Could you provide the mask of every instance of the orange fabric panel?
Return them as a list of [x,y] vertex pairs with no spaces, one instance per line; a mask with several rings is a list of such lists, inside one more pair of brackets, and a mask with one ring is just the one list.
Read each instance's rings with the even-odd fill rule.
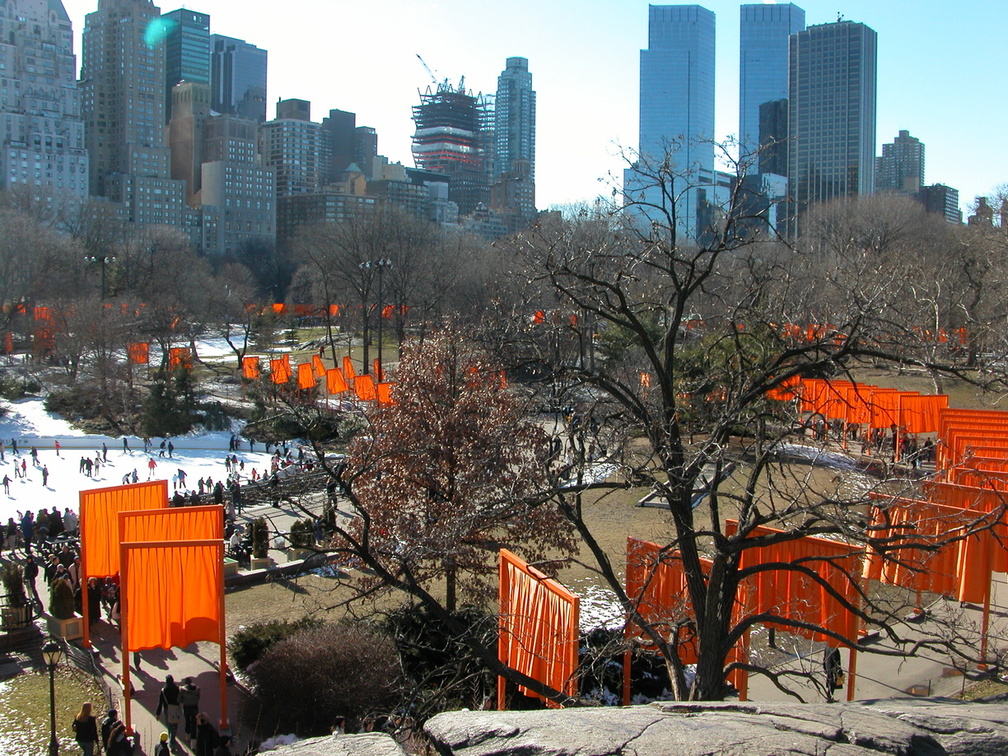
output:
[[275,303],[272,305],[272,309],[275,314],[287,314],[287,306],[282,303]]
[[374,382],[371,375],[363,374],[355,377],[353,382],[354,386],[354,391],[358,399],[365,401],[371,401],[377,399],[377,394]]
[[13,332],[4,332],[4,352],[7,354],[14,354],[13,337]]
[[[980,531],[969,536],[960,547],[960,571],[977,569],[974,559],[981,562],[994,572],[1008,573],[1008,497],[1003,491],[990,488],[983,488],[929,480],[923,487],[930,500],[946,506],[970,510],[974,514],[969,518],[971,529]],[[974,597],[959,599],[974,601]]]
[[298,365],[298,389],[309,389],[315,387],[315,377],[310,363],[302,363]]
[[186,347],[169,348],[169,369],[180,367],[190,371],[192,368],[192,357],[190,349]]
[[135,343],[129,343],[127,347],[128,357],[131,362],[135,364],[149,364],[149,344],[144,342],[137,342]]
[[[752,591],[753,611],[772,613],[783,619],[819,627],[849,639],[855,639],[858,627],[857,617],[831,594],[826,585],[853,607],[858,605],[859,599],[855,583],[861,574],[860,547],[818,537],[802,537],[765,546],[745,549],[741,552],[739,565],[740,571],[767,566],[745,580],[745,589]],[[818,631],[770,622],[764,624],[835,646],[838,640]],[[760,526],[754,529],[749,537],[762,537],[784,532]],[[797,563],[815,573],[819,580],[790,568]],[[737,528],[737,523],[730,521],[732,528]]]
[[939,415],[942,410],[948,407],[948,395],[923,395],[903,394],[900,399],[899,412],[899,425],[909,433],[930,433],[939,431]]
[[392,396],[392,390],[395,383],[389,382],[382,382],[377,384],[377,400],[379,404],[386,405],[393,405],[395,402]]
[[340,314],[340,305],[336,304],[330,304],[329,307],[329,315],[334,318]]
[[195,541],[176,542],[123,543],[122,591],[124,595],[123,652],[130,652],[155,648],[185,647],[196,641],[220,641],[223,621],[220,598],[223,587],[223,540]]
[[[694,616],[691,600],[688,593],[685,573],[678,552],[664,550],[658,544],[627,537],[626,590],[628,598],[634,603],[637,611],[648,624],[656,628],[666,639],[670,639],[672,627]],[[682,664],[695,664],[697,660],[697,650],[694,635],[684,627],[679,629],[677,650]],[[628,620],[625,626],[625,637],[643,637],[638,626]],[[701,559],[703,569],[709,569],[711,562],[707,559]]]
[[256,356],[247,356],[242,358],[242,371],[244,379],[253,380],[258,379],[260,375],[260,359]]
[[899,418],[898,405],[900,391],[892,389],[872,387],[868,394],[868,402],[870,417],[868,426],[872,429],[887,429],[898,422]]
[[342,368],[344,377],[348,382],[353,380],[356,376],[356,374],[352,360],[349,355],[343,357],[343,363]]
[[332,368],[326,371],[326,380],[327,390],[330,395],[344,392],[348,390],[348,386],[342,372],[339,368]]
[[[500,591],[498,655],[502,663],[554,689],[572,696],[578,691],[576,678],[579,643],[579,598],[556,581],[531,567],[508,550],[500,549]],[[520,692],[533,697],[540,696],[523,686],[519,686]]]
[[280,358],[270,360],[271,372],[271,378],[274,384],[286,384],[292,376],[292,372],[289,360],[289,355],[285,354]]
[[120,543],[166,541],[203,540],[224,539],[224,509],[222,505],[203,505],[205,506],[181,507],[143,511],[120,512],[118,517]]
[[313,355],[312,360],[312,368],[316,378],[323,378],[326,374],[326,369],[321,358],[317,355]]
[[168,480],[157,480],[129,485],[79,491],[82,562],[85,580],[91,577],[109,577],[119,572],[120,544],[118,537],[118,516],[120,512],[130,511],[166,509],[168,505]]

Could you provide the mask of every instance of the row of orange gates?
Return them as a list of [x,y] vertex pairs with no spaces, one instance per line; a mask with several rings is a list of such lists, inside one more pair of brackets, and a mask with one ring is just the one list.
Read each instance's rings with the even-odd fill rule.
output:
[[[120,619],[122,674],[126,727],[132,727],[130,653],[157,648],[185,647],[196,641],[218,642],[220,649],[219,677],[222,730],[228,727],[226,684],[227,667],[224,586],[224,513],[222,505],[170,508],[167,481],[161,480],[79,492],[82,584],[86,585],[90,579],[118,579],[120,598]],[[90,602],[84,601],[83,632],[85,646],[90,647]]]
[[[870,495],[869,546],[814,536],[797,537],[742,551],[739,569],[744,576],[735,598],[735,621],[760,613],[778,618],[763,625],[851,651],[846,679],[848,700],[854,700],[858,638],[867,632],[856,613],[870,580],[916,592],[918,608],[923,593],[933,593],[983,607],[980,658],[986,660],[993,573],[1008,574],[1008,412],[949,409],[947,395],[929,396],[843,381],[795,379],[769,393],[772,399],[800,401],[802,412],[875,428],[895,429],[900,433],[936,433],[937,465],[936,477],[922,484],[922,498]],[[500,557],[499,659],[503,664],[567,696],[576,695],[579,640],[579,602],[576,595],[504,549]],[[680,625],[693,614],[679,552],[630,537],[626,553],[626,595],[642,619],[666,638],[677,631],[682,664],[696,663],[696,645]],[[727,664],[735,666],[727,680],[747,699],[748,631],[730,652]],[[630,701],[631,655],[628,650],[624,665],[624,705]],[[648,647],[637,624],[626,621],[625,636]],[[757,526],[746,537],[772,536],[783,531]],[[498,709],[507,708],[504,679],[498,683]],[[739,523],[728,519],[723,532],[735,535]],[[542,697],[527,686],[517,687],[521,694]]]

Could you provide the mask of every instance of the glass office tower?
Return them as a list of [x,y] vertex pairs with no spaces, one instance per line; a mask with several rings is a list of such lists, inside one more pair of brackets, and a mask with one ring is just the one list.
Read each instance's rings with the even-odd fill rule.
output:
[[211,36],[212,55],[211,62],[212,106],[219,113],[242,116],[263,124],[266,120],[267,51],[241,40],[215,34]]
[[[699,187],[714,183],[714,146],[715,15],[699,5],[651,5],[649,9],[649,48],[640,51],[639,164],[625,173],[625,191],[630,202],[660,203],[661,190],[648,179],[651,169],[668,157],[682,187],[671,187],[672,194],[679,196],[675,210],[677,227],[689,237],[696,238]],[[646,217],[651,213],[637,205]]]
[[[739,138],[741,156],[752,154],[760,143],[760,107],[766,103],[783,100],[788,97],[788,70],[789,36],[805,29],[805,11],[793,4],[761,4],[742,5],[740,9]],[[771,139],[783,142],[787,137],[786,130],[778,134],[767,134]]]
[[181,82],[204,84],[210,84],[210,15],[185,9],[179,9],[162,15],[165,25],[165,59],[166,123],[171,119],[172,87]]
[[871,194],[874,190],[876,122],[877,33],[863,24],[845,21],[813,26],[790,37],[788,176],[789,191],[796,205],[791,212],[799,214],[813,204],[844,196]]

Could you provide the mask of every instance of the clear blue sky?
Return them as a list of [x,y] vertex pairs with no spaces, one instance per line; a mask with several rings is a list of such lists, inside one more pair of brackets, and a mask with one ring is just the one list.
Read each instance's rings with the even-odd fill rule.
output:
[[[410,166],[411,107],[430,80],[415,56],[418,52],[440,76],[456,82],[464,74],[466,87],[492,93],[507,56],[527,56],[538,98],[537,163],[537,204],[541,208],[591,199],[611,191],[610,175],[621,174],[620,147],[637,147],[638,51],[647,45],[648,3],[626,0],[514,0],[479,3],[469,0],[291,0],[270,4],[238,0],[189,1],[183,7],[210,13],[212,32],[245,39],[269,51],[268,116],[279,98],[310,99],[314,121],[334,108],[357,112],[357,123],[378,129],[380,153]],[[838,12],[877,31],[879,50],[877,152],[903,128],[926,143],[926,183],[944,183],[959,189],[963,206],[1008,180],[1008,164],[1004,142],[1008,108],[1000,69],[1008,20],[1008,0],[977,0],[963,4],[933,0],[812,0],[802,3],[809,25],[835,21]],[[700,3],[717,14],[717,131],[721,138],[737,133],[739,3],[720,0]],[[76,55],[85,14],[97,9],[97,0],[63,0],[77,35]],[[183,6],[169,2],[159,7],[166,12]]]

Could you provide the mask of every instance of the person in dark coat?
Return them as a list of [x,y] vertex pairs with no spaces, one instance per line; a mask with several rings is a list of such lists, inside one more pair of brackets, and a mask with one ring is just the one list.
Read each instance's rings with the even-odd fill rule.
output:
[[196,741],[195,756],[214,756],[214,751],[219,743],[219,736],[216,729],[211,722],[208,716],[204,713],[197,714],[196,723],[197,727],[196,734]]
[[134,750],[134,746],[133,742],[128,735],[124,724],[120,721],[115,724],[111,730],[106,745],[106,756],[133,756]]
[[95,718],[92,714],[92,706],[89,702],[83,704],[80,711],[73,721],[72,726],[75,740],[80,747],[84,756],[91,756],[95,754],[98,741],[98,728]]
[[175,683],[172,675],[167,675],[165,683],[160,693],[158,705],[156,711],[156,716],[162,716],[169,736],[169,745],[173,750],[177,747],[176,734],[179,724],[182,720],[182,711],[179,699],[179,686]]
[[197,727],[196,720],[198,712],[200,696],[200,689],[194,682],[192,677],[187,677],[184,684],[180,689],[179,701],[182,706],[185,726],[186,739],[191,743],[195,740],[197,733]]
[[105,718],[101,724],[101,741],[103,745],[109,743],[109,737],[116,724],[120,723],[116,709],[109,709]]
[[154,748],[153,756],[168,756],[171,752],[168,743],[168,733],[164,732],[160,735],[158,744]]

